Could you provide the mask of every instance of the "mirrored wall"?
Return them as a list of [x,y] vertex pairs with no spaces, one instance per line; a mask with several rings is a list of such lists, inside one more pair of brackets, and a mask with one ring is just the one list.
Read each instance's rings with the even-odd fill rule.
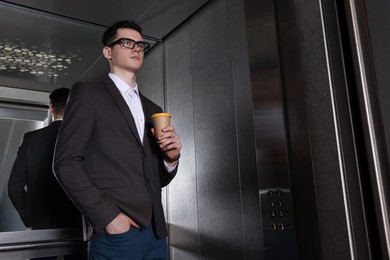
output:
[[[100,38],[105,27],[92,24],[81,21],[4,2],[0,2],[0,28],[2,35],[0,42],[0,259],[25,259],[33,257],[59,256],[86,253],[86,244],[82,239],[82,220],[80,215],[77,226],[73,225],[33,228],[26,226],[11,200],[9,196],[7,187],[18,149],[26,132],[42,128],[51,123],[51,117],[48,112],[49,94],[55,89],[63,87],[70,88],[75,81],[98,79],[105,75],[108,68],[107,62],[102,58]],[[47,194],[53,187],[43,188],[41,193]],[[59,200],[58,205],[65,204]],[[60,189],[59,185],[55,187]]]

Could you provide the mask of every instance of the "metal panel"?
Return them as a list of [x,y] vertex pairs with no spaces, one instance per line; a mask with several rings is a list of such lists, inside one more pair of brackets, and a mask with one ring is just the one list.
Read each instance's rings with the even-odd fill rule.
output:
[[145,56],[144,63],[142,69],[138,72],[137,77],[137,83],[139,87],[141,92],[147,97],[165,109],[165,91],[164,86],[163,63],[163,58],[162,45],[160,44],[154,48]]
[[[373,257],[385,259],[390,258],[390,193],[388,187],[390,183],[389,173],[390,169],[388,139],[388,113],[385,109],[389,93],[387,89],[388,76],[387,69],[388,60],[386,54],[388,53],[386,40],[390,39],[389,27],[386,23],[388,17],[385,12],[390,9],[389,2],[366,3],[365,1],[351,0],[344,1],[346,12],[349,32],[351,53],[354,67],[356,89],[361,117],[361,138],[365,143],[360,145],[364,148],[363,155],[365,160],[367,183],[364,188],[366,193],[367,207],[371,209],[367,214],[371,221],[367,224],[369,228]],[[383,45],[387,47],[382,49]]]
[[[382,116],[384,125],[384,129],[386,136],[387,150],[390,151],[390,112],[390,102],[388,102],[390,95],[390,91],[389,87],[390,83],[388,69],[390,66],[388,57],[390,57],[390,50],[388,47],[390,43],[390,19],[389,15],[390,9],[390,1],[383,0],[383,1],[369,1],[364,2],[366,13],[369,37],[370,37],[370,44],[372,51],[373,62],[375,70],[377,83]],[[389,152],[387,156],[390,156]]]
[[312,166],[309,135],[305,104],[304,91],[304,86],[302,78],[303,73],[299,62],[300,58],[299,39],[298,31],[295,14],[295,7],[292,1],[288,2],[275,0],[275,11],[279,50],[280,64],[282,79],[283,101],[285,108],[285,113],[287,129],[289,170],[290,170],[293,195],[297,248],[299,259],[321,259],[321,248],[319,240],[319,233],[314,183],[314,177],[312,173]]
[[[258,174],[262,173],[268,174],[257,168],[257,164],[255,132],[253,110],[254,99],[252,95],[250,68],[250,60],[254,55],[248,44],[243,44],[249,34],[248,26],[246,18],[246,1],[228,0],[228,19],[230,40],[232,75],[232,81],[234,93],[234,103],[236,123],[237,154],[239,165],[239,178],[241,197],[243,237],[245,251],[244,253],[245,259],[263,259],[264,253],[264,234],[258,231],[262,229],[262,220],[261,218],[263,210],[260,208]],[[277,33],[273,27],[273,34]],[[268,1],[260,1],[265,3]],[[267,123],[263,127],[269,124]]]
[[[374,203],[377,210],[378,227],[379,233],[382,256],[384,258],[390,258],[390,193],[388,188],[390,184],[389,170],[390,170],[390,102],[388,102],[390,97],[388,69],[390,64],[389,59],[390,27],[388,14],[390,10],[390,1],[349,1],[352,8],[355,4],[355,15],[361,16],[362,8],[367,13],[363,21],[367,21],[367,26],[358,25],[356,20],[354,25],[362,28],[354,28],[362,32],[356,32],[354,41],[356,42],[357,49],[361,48],[360,51],[367,53],[371,51],[371,59],[362,55],[359,59],[360,65],[367,79],[362,78],[362,90],[364,93],[367,112],[366,117],[368,118],[370,131],[365,134],[371,134],[371,144],[369,149],[375,162],[375,176],[372,180],[375,192],[374,199]],[[363,28],[368,28],[366,37]],[[368,81],[363,83],[364,79]]]
[[83,242],[81,229],[72,229],[67,229],[34,230],[26,231],[6,232],[0,233],[0,242],[2,245],[0,248],[0,259],[27,259],[37,257],[59,256],[63,255],[84,254],[87,249],[87,243]]
[[200,242],[200,249],[203,259],[240,259],[244,256],[241,204],[238,169],[236,127],[231,65],[230,37],[228,29],[228,21],[226,15],[228,6],[226,1],[214,1],[209,4],[207,9],[203,10],[202,15],[196,16],[191,21],[192,55],[193,83],[196,163],[197,173],[198,195]]
[[[183,154],[180,164],[178,175],[166,190],[167,196],[166,213],[169,226],[169,234],[170,254],[172,259],[255,259],[260,259],[262,252],[262,239],[256,165],[255,147],[253,129],[251,93],[247,49],[241,45],[246,41],[243,2],[234,0],[230,1],[220,0],[208,5],[164,40],[160,53],[154,55],[164,60],[165,108],[174,115],[172,120],[182,138],[183,146]],[[157,77],[148,71],[137,77],[144,83],[145,77]],[[155,66],[160,66],[162,62],[155,60]],[[145,64],[150,64],[149,55]]]
[[[346,21],[346,12],[342,3],[334,1],[326,1],[312,2],[296,1],[287,7],[285,1],[276,1],[277,22],[282,69],[284,97],[287,105],[286,112],[288,125],[289,157],[291,166],[294,201],[294,210],[297,217],[296,222],[300,259],[375,259],[377,244],[370,236],[376,237],[375,230],[370,230],[373,225],[367,216],[372,214],[370,187],[367,176],[368,164],[372,163],[371,157],[367,157],[367,147],[361,141],[366,138],[363,134],[361,113],[366,114],[363,102],[357,98],[356,77],[359,73],[353,71],[352,65],[353,61],[350,50],[356,48],[357,44],[349,42],[353,29],[348,36]],[[366,19],[358,19],[363,25]]]
[[164,43],[165,49],[165,64],[167,95],[167,109],[173,113],[173,121],[177,131],[181,136],[183,148],[179,171],[174,182],[171,183],[168,189],[168,203],[169,243],[171,247],[171,260],[189,259],[199,259],[198,253],[199,247],[199,216],[198,214],[197,173],[195,152],[194,127],[194,102],[193,97],[191,44],[190,23],[188,22],[180,26],[180,29],[171,34]]
[[276,35],[275,20],[273,6],[273,1],[266,1],[246,0],[245,4],[247,32],[253,101],[253,111],[257,158],[259,191],[261,198],[262,227],[264,240],[262,247],[264,259],[297,259],[296,249],[294,219],[290,183],[290,174],[287,156],[286,129],[284,123],[283,105],[282,101]]

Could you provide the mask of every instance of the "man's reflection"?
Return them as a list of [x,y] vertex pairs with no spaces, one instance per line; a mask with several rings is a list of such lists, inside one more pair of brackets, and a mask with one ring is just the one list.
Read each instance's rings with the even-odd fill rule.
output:
[[25,133],[21,144],[17,152],[17,156],[13,165],[8,184],[8,194],[10,199],[20,216],[26,227],[33,229],[49,229],[56,228],[81,227],[81,214],[67,196],[57,181],[52,171],[52,161],[56,138],[62,122],[64,108],[70,90],[66,88],[60,88],[53,91],[49,96],[50,100],[49,108],[53,121],[49,126],[33,131]]

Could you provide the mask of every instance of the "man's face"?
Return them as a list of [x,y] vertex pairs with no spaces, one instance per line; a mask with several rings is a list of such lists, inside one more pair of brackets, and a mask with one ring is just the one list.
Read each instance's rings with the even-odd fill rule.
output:
[[[137,72],[142,66],[144,56],[144,52],[140,50],[136,44],[133,49],[124,48],[120,43],[110,46],[112,47],[104,47],[103,52],[104,56],[110,61],[111,67],[113,72],[120,70],[121,71]],[[137,42],[144,41],[142,37],[136,30],[130,29],[121,28],[117,30],[117,33],[112,42],[122,38],[125,38],[133,40]]]

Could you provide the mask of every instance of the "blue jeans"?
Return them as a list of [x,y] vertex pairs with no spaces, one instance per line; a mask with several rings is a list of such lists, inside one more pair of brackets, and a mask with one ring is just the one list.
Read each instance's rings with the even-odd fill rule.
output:
[[160,239],[157,238],[153,230],[152,226],[138,229],[132,226],[127,233],[111,235],[107,233],[102,234],[90,241],[89,255],[88,259],[91,260],[156,260],[167,260],[167,249],[166,238]]

